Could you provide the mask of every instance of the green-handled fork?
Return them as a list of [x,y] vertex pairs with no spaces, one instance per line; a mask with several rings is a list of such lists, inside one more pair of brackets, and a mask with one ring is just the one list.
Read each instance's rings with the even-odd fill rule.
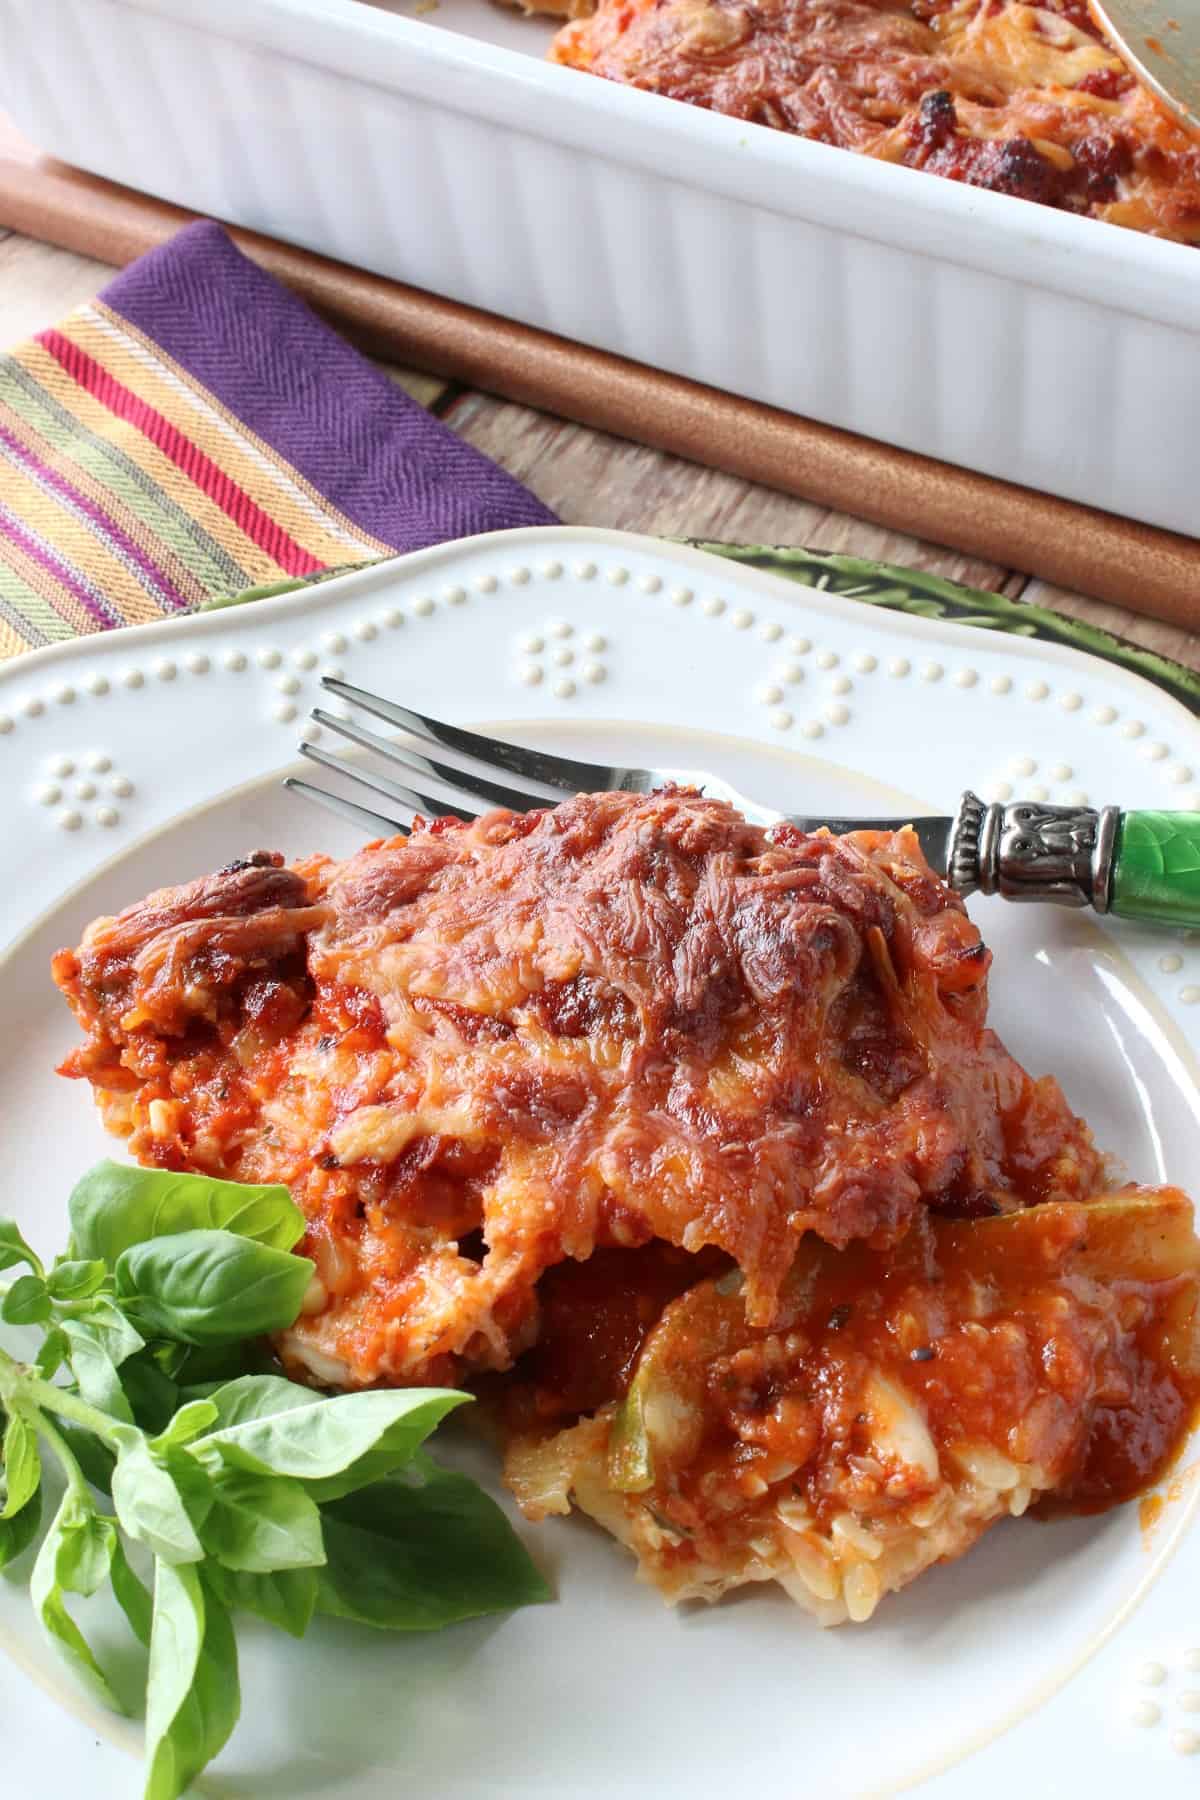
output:
[[[1031,801],[989,804],[967,791],[954,816],[841,818],[786,813],[759,805],[708,772],[691,769],[639,768],[593,764],[511,744],[447,724],[343,681],[326,677],[322,684],[329,692],[405,733],[413,743],[400,743],[319,708],[311,715],[318,724],[404,772],[405,781],[346,761],[305,742],[301,754],[390,804],[386,813],[292,777],[285,786],[353,820],[373,835],[406,832],[416,815],[472,818],[495,806],[523,812],[583,792],[618,791],[646,793],[670,783],[691,785],[734,806],[751,822],[767,827],[787,823],[805,831],[890,830],[911,824],[932,867],[964,896],[977,891],[1022,901],[1041,901],[1175,927],[1200,927],[1200,814],[1047,805]],[[413,745],[425,744],[450,760],[433,760]]]

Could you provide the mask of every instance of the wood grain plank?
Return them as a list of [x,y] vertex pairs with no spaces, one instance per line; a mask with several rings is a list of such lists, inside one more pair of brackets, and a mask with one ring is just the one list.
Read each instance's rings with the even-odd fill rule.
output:
[[800,545],[899,563],[982,588],[1008,591],[1015,580],[1010,571],[692,463],[486,395],[472,394],[457,401],[443,416],[458,432],[533,489],[565,521],[668,536],[686,536],[748,542]]
[[1029,581],[1020,592],[1022,599],[1068,616],[1081,619],[1107,630],[1140,646],[1177,661],[1192,669],[1200,670],[1200,635],[1170,624],[1150,619],[1125,608],[1088,599],[1040,581]]

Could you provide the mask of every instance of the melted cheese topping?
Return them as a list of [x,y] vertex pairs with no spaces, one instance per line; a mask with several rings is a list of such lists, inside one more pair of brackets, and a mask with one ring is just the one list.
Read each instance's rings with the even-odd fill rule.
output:
[[1181,241],[1200,242],[1200,143],[1139,84],[1096,27],[1081,0],[1036,6],[1008,0],[913,0],[909,6],[874,0],[760,0],[599,0],[594,15],[563,27],[551,48],[552,59],[596,74],[878,157]]

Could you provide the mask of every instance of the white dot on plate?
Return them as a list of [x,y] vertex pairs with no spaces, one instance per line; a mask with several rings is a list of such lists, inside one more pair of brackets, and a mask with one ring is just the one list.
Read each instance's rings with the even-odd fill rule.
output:
[[1130,1706],[1128,1715],[1131,1723],[1140,1727],[1147,1728],[1156,1725],[1161,1719],[1161,1708],[1153,1701],[1142,1699],[1136,1701]]
[[1189,767],[1182,765],[1176,765],[1165,772],[1165,778],[1174,785],[1184,785],[1193,779],[1193,772]]
[[845,724],[850,716],[850,709],[841,701],[828,704],[824,709],[824,717],[832,724],[840,726]]
[[1051,767],[1049,772],[1052,780],[1060,782],[1069,780],[1073,773],[1072,767],[1064,763],[1057,763]]
[[1138,1672],[1137,1679],[1142,1685],[1153,1686],[1158,1686],[1165,1682],[1168,1672],[1164,1664],[1158,1661],[1151,1660],[1142,1664]]
[[274,706],[273,713],[275,720],[281,723],[289,723],[297,717],[297,708],[289,701],[281,701]]
[[77,696],[75,688],[69,684],[61,684],[54,691],[54,698],[60,704],[68,705],[73,704]]
[[413,604],[413,614],[423,618],[428,617],[434,612],[434,602],[431,596],[425,595],[418,598]]
[[[459,606],[465,603],[467,596],[466,589],[460,584],[451,584],[443,590],[443,599],[449,606]],[[434,609],[435,604],[432,596],[425,595],[415,604],[414,609],[423,616],[429,616]]]
[[1059,704],[1062,709],[1069,712],[1079,711],[1083,704],[1083,698],[1078,692],[1069,691],[1059,695]]
[[[497,578],[491,574],[484,574],[475,579],[474,586],[479,593],[489,594],[497,590],[498,584]],[[450,596],[448,591],[446,596],[449,601]],[[460,602],[451,601],[452,605]]]
[[518,668],[518,675],[523,684],[529,686],[536,686],[543,680],[543,669],[535,662],[525,662]]
[[888,666],[888,674],[895,678],[905,678],[911,671],[911,664],[909,659],[901,657],[890,659]]
[[559,667],[568,667],[574,662],[574,651],[568,647],[561,647],[552,653],[552,662]]
[[1028,789],[1028,797],[1032,800],[1039,802],[1045,802],[1048,798],[1048,790],[1043,784],[1035,784]]
[[[405,625],[405,615],[401,608],[393,606],[386,609],[381,616],[383,624],[388,628],[395,629]],[[301,666],[312,666],[307,663]]]
[[782,628],[777,622],[767,621],[760,626],[758,635],[762,641],[769,643],[777,642],[782,635]]
[[56,782],[42,784],[35,792],[37,798],[42,805],[51,806],[59,803],[62,798],[62,789]]
[[811,650],[812,646],[811,640],[804,636],[795,635],[788,638],[787,647],[790,652],[797,655],[805,655]]
[[[316,652],[309,648],[301,648],[293,653],[293,663],[302,670],[311,670],[317,665],[318,659]],[[391,616],[385,615],[390,620]]]
[[853,657],[853,665],[858,672],[865,673],[872,673],[878,665],[876,656],[870,653],[860,652]]
[[508,575],[508,579],[511,585],[523,586],[528,584],[531,578],[531,570],[526,566],[522,565],[511,570]]
[[953,681],[958,687],[966,689],[974,687],[978,681],[978,672],[968,666],[957,670],[953,677]]
[[84,684],[92,694],[98,697],[106,695],[110,689],[110,683],[106,677],[98,673],[89,676]]
[[1141,721],[1134,719],[1129,719],[1121,727],[1121,735],[1128,739],[1135,739],[1144,735],[1145,727]]
[[97,789],[94,782],[84,779],[76,784],[74,792],[76,797],[84,802],[95,798]]
[[1085,808],[1088,804],[1088,795],[1086,791],[1081,789],[1073,789],[1068,791],[1065,798],[1068,805]]
[[596,632],[591,632],[583,640],[583,648],[592,653],[599,653],[605,650],[608,642],[603,635]]
[[563,574],[563,564],[557,560],[550,560],[540,565],[540,573],[543,578],[551,580],[558,579]]
[[10,734],[14,727],[14,722],[9,714],[4,713],[0,713],[0,734],[5,735]]
[[546,627],[546,632],[548,636],[559,639],[569,638],[573,635],[574,627],[566,620],[559,618],[547,620]]
[[[263,669],[273,669],[279,666],[282,659],[281,654],[277,649],[268,647],[258,650],[256,660]],[[345,639],[339,636],[338,648],[345,648]],[[330,643],[331,648],[336,647]]]
[[844,695],[852,690],[852,681],[844,675],[839,675],[831,678],[827,684],[829,691],[836,695]]
[[1174,974],[1183,966],[1183,957],[1177,953],[1167,953],[1158,958],[1158,969],[1165,974]]
[[1187,985],[1180,992],[1180,998],[1185,1004],[1192,1005],[1200,1001],[1200,987],[1193,985]]
[[745,608],[737,608],[730,614],[730,623],[736,630],[746,630],[753,624],[754,614]]
[[186,659],[186,665],[191,674],[202,675],[208,672],[211,666],[209,657],[201,653],[192,653]]
[[231,650],[224,653],[222,660],[225,668],[232,672],[239,672],[245,669],[247,665],[247,658],[241,651]]
[[1113,723],[1117,716],[1117,709],[1110,704],[1105,703],[1098,706],[1092,712],[1091,717],[1094,722],[1103,726]]
[[322,644],[330,653],[339,654],[345,651],[348,646],[348,640],[341,632],[329,632],[322,635]]
[[692,589],[682,586],[676,586],[670,590],[670,600],[675,606],[684,607],[690,604],[694,596]]
[[794,684],[802,682],[805,677],[805,672],[800,664],[793,662],[783,662],[778,665],[774,671],[778,679],[787,684]]
[[824,650],[817,653],[815,660],[818,667],[826,670],[836,668],[839,662],[838,654],[830,650]]
[[302,684],[297,677],[289,674],[277,678],[276,687],[281,694],[294,695],[300,691]]
[[60,755],[51,759],[48,766],[51,774],[60,778],[65,778],[74,773],[76,765],[73,759],[68,756]]
[[591,561],[583,561],[575,564],[573,572],[578,579],[585,580],[590,580],[596,575],[597,569],[596,564]]
[[1179,1729],[1172,1734],[1171,1741],[1172,1748],[1180,1755],[1193,1755],[1200,1751],[1200,1733],[1190,1729]]
[[783,699],[783,689],[776,683],[766,683],[759,686],[755,691],[755,697],[758,702],[767,706],[776,704]]
[[[32,694],[21,703],[21,710],[27,718],[35,718],[41,716],[45,710],[43,700]],[[141,678],[139,674],[137,685],[141,684]]]
[[70,809],[60,813],[56,821],[63,830],[74,831],[80,828],[84,822],[82,816],[76,809]]
[[141,670],[136,668],[132,668],[125,671],[122,677],[123,685],[132,690],[140,689],[144,683],[144,676]]
[[808,720],[801,726],[801,733],[807,739],[814,740],[820,738],[824,732],[824,726],[817,720]]
[[621,586],[628,582],[629,572],[624,566],[615,565],[608,568],[606,572],[606,578],[610,585]]
[[1021,755],[1011,758],[1009,765],[1010,771],[1015,775],[1024,777],[1034,774],[1037,770],[1037,761],[1029,755]]
[[1169,754],[1169,747],[1160,741],[1149,741],[1139,747],[1139,755],[1147,760],[1155,762],[1165,760]]
[[590,684],[595,685],[603,681],[606,673],[603,665],[594,661],[589,661],[582,665],[580,672],[582,679]]
[[322,726],[311,720],[304,724],[300,734],[303,741],[313,743],[319,741],[323,734]]
[[372,641],[377,635],[377,628],[373,621],[366,619],[356,622],[353,628],[354,636],[361,641]]
[[937,682],[941,680],[944,672],[943,666],[935,661],[924,663],[919,672],[922,680],[929,682]]
[[129,797],[134,791],[132,782],[127,776],[117,775],[110,781],[110,791],[119,798]]
[[708,596],[701,602],[701,610],[704,615],[710,617],[720,616],[726,609],[726,603],[724,599],[718,596]]
[[1041,701],[1047,698],[1050,692],[1048,684],[1043,680],[1035,680],[1026,684],[1024,691],[1025,697],[1033,701]]
[[1184,1651],[1182,1658],[1184,1668],[1191,1672],[1200,1671],[1200,1648],[1191,1648]]
[[545,649],[545,641],[541,635],[534,633],[523,635],[518,641],[519,649],[531,655],[537,655]]
[[1013,790],[1012,785],[1006,781],[1000,781],[993,784],[990,790],[990,799],[996,802],[1005,802],[1012,798]]
[[576,684],[572,679],[564,677],[554,683],[553,691],[557,698],[568,699],[576,693]]
[[1194,1690],[1186,1690],[1177,1696],[1177,1705],[1181,1711],[1192,1713],[1200,1712],[1200,1691]]
[[159,681],[172,682],[177,676],[177,666],[173,660],[166,658],[161,658],[155,661],[154,672]]
[[108,805],[103,805],[97,809],[95,816],[96,822],[103,827],[111,827],[117,824],[120,816],[117,809]]
[[1001,674],[993,677],[989,684],[992,692],[998,695],[1004,695],[1010,692],[1013,684],[1010,676]]
[[789,730],[793,722],[793,714],[785,709],[779,708],[772,711],[769,715],[769,721],[773,728],[780,730]]
[[647,594],[657,593],[662,587],[661,577],[652,573],[647,573],[639,577],[637,584],[640,590]]

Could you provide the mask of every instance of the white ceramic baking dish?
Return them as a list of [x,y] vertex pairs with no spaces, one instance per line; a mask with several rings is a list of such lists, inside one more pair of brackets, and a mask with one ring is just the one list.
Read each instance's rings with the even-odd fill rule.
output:
[[356,0],[0,0],[0,101],[42,149],[100,174],[492,311],[878,439],[1192,535],[1200,535],[1200,252],[843,152],[545,64],[546,25],[499,13],[484,0],[448,0],[420,19]]

